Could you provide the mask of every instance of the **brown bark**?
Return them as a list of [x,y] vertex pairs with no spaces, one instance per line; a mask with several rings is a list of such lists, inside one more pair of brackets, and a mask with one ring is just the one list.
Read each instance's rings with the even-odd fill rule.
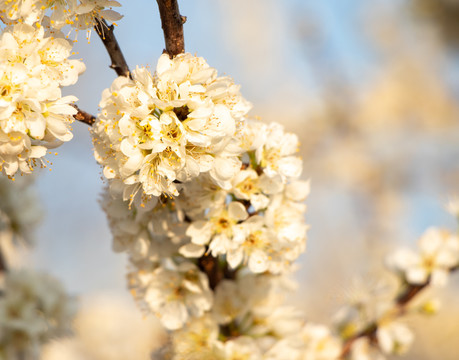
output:
[[118,76],[123,76],[130,77],[130,71],[123,54],[120,48],[116,38],[114,34],[114,27],[113,23],[110,27],[104,19],[100,20],[96,18],[97,23],[94,27],[96,31],[103,43],[110,57],[111,61],[110,68],[114,69]]
[[164,34],[166,49],[163,51],[168,54],[172,58],[177,55],[184,52],[184,42],[183,25],[186,21],[186,17],[180,15],[179,8],[177,0],[157,0],[161,19],[162,27]]
[[1,246],[1,243],[0,245],[0,275],[1,273],[5,274],[8,270],[8,267],[4,256],[3,253]]
[[71,105],[78,111],[78,113],[74,115],[75,120],[82,122],[90,126],[92,126],[94,123],[96,119],[96,117],[78,108],[79,107],[75,105]]

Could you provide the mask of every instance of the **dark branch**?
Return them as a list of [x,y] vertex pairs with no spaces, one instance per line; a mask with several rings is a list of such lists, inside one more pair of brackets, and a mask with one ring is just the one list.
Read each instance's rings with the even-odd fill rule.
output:
[[0,244],[0,275],[1,273],[5,274],[8,270],[8,267]]
[[200,270],[204,272],[207,276],[209,280],[209,286],[213,291],[223,279],[230,279],[234,280],[236,277],[237,269],[230,269],[226,262],[220,262],[218,258],[213,256],[210,254],[205,254],[198,259],[198,263]]
[[180,15],[179,8],[177,0],[157,0],[159,9],[166,47],[165,51],[171,58],[185,51],[184,42],[183,25],[186,21],[186,17]]
[[96,24],[94,27],[96,31],[103,43],[110,57],[112,64],[111,62],[110,68],[114,69],[118,76],[123,76],[130,77],[130,71],[123,54],[120,48],[116,38],[114,34],[114,25],[109,26],[104,19],[100,20],[101,19],[96,18]]
[[[405,312],[406,307],[412,299],[418,295],[421,291],[429,285],[431,279],[428,279],[424,284],[416,285],[411,284],[407,284],[403,291],[397,296],[395,300],[396,314],[401,315]],[[350,338],[346,340],[343,346],[341,357],[342,358],[346,357],[350,352],[355,341],[363,337],[367,337],[374,342],[376,342],[376,335],[378,328],[377,322],[375,322],[370,324],[364,329]]]
[[74,115],[75,120],[82,122],[90,126],[92,126],[94,123],[96,119],[96,117],[80,109],[75,105],[71,105],[78,111],[78,113]]
[[[429,286],[430,282],[430,276],[425,283],[417,285],[413,284],[406,284],[405,288],[401,292],[395,299],[395,308],[397,316],[404,314],[407,306],[410,302],[413,299],[424,289]],[[360,338],[367,337],[374,342],[376,342],[376,333],[378,329],[378,325],[376,322],[369,324],[366,328],[345,341],[341,354],[341,358],[345,358],[350,352],[355,341]],[[459,265],[450,269],[450,272],[453,272],[459,269]]]
[[396,298],[396,303],[398,307],[402,310],[419,292],[429,285],[430,281],[430,280],[425,283],[420,285],[408,285],[404,291]]
[[219,265],[218,259],[209,254],[210,255],[203,255],[198,261],[199,268],[206,274],[209,280],[209,285],[212,290],[214,290],[218,284],[223,278],[223,273]]

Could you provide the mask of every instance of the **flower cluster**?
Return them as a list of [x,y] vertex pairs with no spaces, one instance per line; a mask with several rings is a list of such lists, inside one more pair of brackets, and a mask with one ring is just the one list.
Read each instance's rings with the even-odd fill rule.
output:
[[0,177],[0,242],[5,252],[5,245],[10,245],[12,239],[16,243],[20,241],[27,244],[33,243],[33,230],[40,219],[38,201],[31,187],[33,181],[33,177],[22,177],[13,182],[4,177]]
[[333,331],[326,326],[305,322],[296,309],[282,305],[287,276],[292,272],[292,264],[305,249],[307,226],[304,221],[306,207],[303,203],[309,193],[309,182],[300,180],[303,162],[297,155],[299,144],[296,135],[285,132],[280,123],[267,124],[247,118],[249,104],[241,97],[238,87],[228,78],[219,76],[203,59],[183,53],[172,59],[162,54],[155,75],[143,68],[136,68],[131,78],[119,77],[103,94],[100,114],[93,131],[96,160],[102,165],[108,185],[102,201],[113,235],[113,249],[129,255],[128,283],[132,294],[144,312],[156,314],[163,326],[171,332],[168,344],[153,355],[155,359],[262,359],[335,360],[341,358],[356,360],[383,359],[385,355],[404,353],[413,342],[413,333],[398,318],[405,312],[412,297],[429,283],[442,285],[450,271],[459,265],[459,238],[444,231],[431,229],[420,239],[420,255],[407,251],[400,251],[390,258],[387,265],[402,279],[399,291],[363,291],[337,314]]
[[57,1],[53,0],[7,0],[0,3],[0,17],[3,22],[8,24],[23,23],[31,25],[35,23],[39,23],[51,28],[59,30],[65,26],[69,25],[78,30],[90,29],[97,24],[97,19],[105,19],[111,22],[119,20],[122,16],[110,8],[114,7],[118,7],[122,5],[118,2],[113,0],[61,0]]
[[273,285],[291,271],[291,265],[305,249],[307,227],[304,221],[305,206],[303,202],[309,193],[309,182],[299,180],[302,170],[302,161],[297,155],[299,143],[295,134],[286,133],[280,124],[267,124],[246,118],[251,105],[239,94],[239,88],[229,77],[222,77],[201,58],[182,53],[171,60],[166,54],[160,57],[155,75],[143,68],[136,68],[131,78],[119,77],[103,92],[100,115],[93,128],[95,155],[109,183],[102,200],[114,238],[113,250],[128,253],[130,262],[129,286],[133,295],[145,312],[156,314],[167,329],[173,331],[170,347],[163,350],[165,354],[172,351],[176,360],[196,355],[201,359],[235,359],[239,357],[276,359],[284,350],[296,354],[298,359],[321,358],[331,360],[339,354],[339,343],[323,328],[303,323],[292,309],[278,306],[274,299]]
[[450,270],[459,265],[459,236],[452,234],[448,231],[435,228],[429,228],[419,240],[419,254],[409,249],[401,249],[390,256],[387,260],[387,264],[389,268],[401,274],[408,284],[421,285],[429,281],[430,284],[435,285],[442,286],[446,284]]
[[[354,360],[363,359],[370,359],[385,360],[383,354],[402,354],[406,352],[412,344],[414,336],[410,329],[402,322],[398,318],[400,314],[396,310],[399,305],[394,300],[394,293],[393,288],[384,284],[386,286],[380,286],[370,287],[361,285],[356,289],[350,289],[355,294],[347,300],[347,304],[340,309],[335,316],[335,326],[336,330],[344,341],[354,340],[349,342],[352,346],[349,351],[350,359]],[[360,337],[359,334],[368,334]],[[373,342],[369,339],[375,339]]]
[[385,285],[368,289],[360,286],[353,298],[349,299],[348,304],[340,309],[335,318],[335,326],[342,339],[350,344],[348,354],[352,360],[369,359],[385,360],[385,355],[402,354],[407,352],[414,339],[413,333],[400,319],[401,315],[412,312],[428,315],[435,313],[439,306],[438,301],[429,298],[412,303],[411,300],[423,289],[429,285],[436,286],[441,286],[445,284],[451,271],[459,267],[459,237],[445,230],[429,227],[419,240],[419,253],[406,249],[400,249],[396,251],[387,258],[386,265],[399,279],[397,288]]
[[279,291],[285,291],[282,277],[270,275],[257,275],[240,272],[234,280],[222,280],[215,289],[215,299],[212,311],[204,316],[191,319],[183,328],[173,333],[169,344],[154,355],[154,359],[167,359],[171,358],[175,360],[212,359],[230,360],[243,359],[262,359],[279,360],[283,359],[302,360],[332,360],[338,358],[341,348],[340,340],[332,335],[325,326],[311,323],[304,323],[301,312],[287,306],[282,306],[283,296],[280,296]]
[[22,270],[8,273],[0,302],[0,359],[38,358],[40,346],[49,340],[63,335],[68,332],[74,312],[74,301],[66,295],[60,283],[55,279],[43,274]]
[[69,60],[72,46],[62,35],[56,34],[52,36],[45,33],[43,27],[36,27],[25,24],[17,24],[4,30],[0,39],[0,167],[8,176],[12,176],[18,171],[25,173],[30,173],[35,165],[46,165],[42,159],[50,148],[58,146],[60,142],[70,140],[72,136],[69,126],[73,120],[72,116],[77,112],[71,104],[77,99],[73,96],[62,97],[60,87],[73,84],[77,81],[78,75],[85,70],[84,64],[77,60]]
[[217,77],[217,72],[202,59],[188,54],[179,55],[172,60],[165,54],[159,58],[156,75],[152,75],[146,68],[138,68],[132,72],[132,79],[120,77],[115,80],[110,88],[104,91],[100,105],[102,110],[94,129],[94,142],[97,160],[104,166],[104,175],[115,182],[121,182],[120,186],[124,186],[124,197],[133,197],[139,190],[146,195],[158,196],[165,194],[178,196],[180,187],[179,183],[187,182],[203,173],[208,173],[216,184],[226,188],[230,187],[230,180],[241,167],[239,156],[242,150],[234,144],[236,132],[250,106],[239,94],[239,88],[228,77]]

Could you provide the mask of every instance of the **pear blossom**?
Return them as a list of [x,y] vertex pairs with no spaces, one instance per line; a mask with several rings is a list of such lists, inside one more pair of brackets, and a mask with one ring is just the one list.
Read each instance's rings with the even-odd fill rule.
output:
[[419,238],[419,254],[409,249],[401,249],[389,257],[387,261],[389,268],[402,273],[405,277],[407,282],[411,284],[423,284],[427,282],[430,277],[430,284],[442,286],[446,284],[450,270],[459,264],[459,238],[455,235],[451,234],[447,231],[434,228],[430,228]]
[[352,346],[350,358],[353,360],[385,360],[385,358],[380,352],[379,348],[375,346],[370,344],[370,341],[366,338],[361,338],[356,340]]
[[121,5],[118,1],[112,0],[79,0],[80,2],[76,7],[74,11],[75,16],[71,24],[77,29],[81,30],[88,29],[94,27],[97,23],[96,19],[104,19],[110,22],[114,22],[119,20],[123,17],[117,12],[113,10],[112,11],[112,7],[120,7]]
[[100,105],[102,110],[93,130],[96,160],[104,166],[104,174],[110,179],[120,179],[126,186],[137,185],[132,191],[136,192],[140,187],[146,195],[159,196],[163,194],[178,196],[181,187],[178,183],[185,183],[203,173],[209,173],[218,186],[228,187],[231,179],[241,167],[239,156],[243,151],[235,144],[236,126],[243,121],[243,116],[250,107],[239,94],[238,89],[226,78],[218,78],[216,70],[208,66],[204,59],[187,54],[178,55],[171,60],[165,53],[159,59],[155,76],[144,68],[138,68],[132,72],[133,81],[123,76],[115,80],[110,88],[104,91]]
[[177,331],[172,334],[172,359],[177,360],[215,360],[215,351],[214,347],[218,340],[219,331],[218,324],[213,320],[211,316],[203,315],[205,316],[193,318],[187,323],[185,327]]
[[59,282],[55,279],[45,274],[35,273],[29,270],[22,270],[7,273],[3,294],[0,298],[0,354],[6,358],[11,359],[18,358],[20,354],[35,359],[39,353],[40,346],[44,343],[55,337],[64,335],[69,331],[68,327],[75,312],[74,301],[67,295]]
[[176,209],[171,209],[172,205],[165,206],[165,204],[159,203],[156,198],[145,199],[139,204],[134,203],[135,211],[131,208],[128,201],[123,201],[122,197],[118,196],[114,196],[106,189],[101,201],[103,207],[106,212],[107,217],[113,237],[113,250],[116,252],[126,252],[134,262],[148,259],[149,262],[157,263],[164,258],[171,257],[178,253],[179,247],[186,242],[186,237],[185,233],[187,226],[183,221],[181,212]]
[[[148,308],[155,312],[164,326],[170,330],[175,330],[183,327],[189,318],[202,316],[205,312],[211,308],[213,299],[212,293],[209,287],[207,278],[192,262],[183,262],[177,265],[172,261],[166,260],[154,270],[145,275],[139,274],[142,278],[139,283],[140,290],[144,292],[144,296],[142,300]],[[137,276],[133,271],[130,276]]]
[[90,34],[90,29],[96,25],[98,20],[104,19],[110,22],[117,21],[123,17],[111,8],[122,6],[118,1],[110,0],[61,0],[57,1],[51,0],[7,0],[0,3],[0,17],[5,23],[9,24],[22,23],[30,25],[37,23],[47,27],[59,30],[65,26],[69,25],[78,30],[89,30],[88,39]]
[[72,137],[70,126],[77,111],[71,104],[77,100],[74,96],[62,96],[60,87],[75,83],[79,74],[85,69],[84,64],[76,60],[67,60],[70,54],[71,46],[68,41],[62,38],[45,36],[43,29],[24,24],[18,24],[5,30],[0,39],[0,167],[8,176],[12,176],[18,171],[29,174],[35,166],[46,166],[42,159],[50,148],[54,148],[61,142],[69,141]]
[[382,351],[387,354],[402,354],[406,352],[409,348],[414,340],[414,336],[410,329],[405,325],[397,321],[388,321],[380,324],[379,325],[376,333],[376,337],[379,345]]
[[299,177],[302,171],[302,162],[300,158],[294,155],[299,149],[299,142],[297,136],[291,133],[285,133],[283,126],[277,123],[271,123],[265,128],[266,134],[265,140],[263,146],[258,147],[255,152],[257,161],[264,169],[264,173],[271,177],[279,175],[284,179],[294,179]]
[[325,325],[311,324],[307,323],[304,327],[300,335],[304,342],[305,348],[301,358],[303,360],[335,360],[339,359],[341,352],[341,342],[331,334],[329,329]]
[[[14,182],[10,181],[6,178],[0,177],[0,238],[5,239],[1,235],[5,235],[5,237],[15,241],[16,243],[21,242],[28,244],[33,244],[33,230],[40,220],[40,209],[36,195],[32,188],[33,182],[33,177],[23,177],[19,178]],[[6,243],[2,241],[3,247]]]
[[[210,251],[214,256],[226,253],[235,246],[233,239],[237,237],[242,228],[238,225],[239,221],[247,220],[248,214],[244,206],[239,202],[235,201],[230,203],[221,209],[217,209],[208,213],[207,217],[208,221],[202,220],[193,222],[187,229],[186,234],[191,237],[191,243],[200,246],[203,253],[205,249],[204,246],[208,245]],[[188,248],[186,244],[181,250],[182,254],[186,255]]]
[[7,0],[0,3],[0,18],[6,23],[10,23],[14,22],[18,20],[23,20],[27,23],[32,24],[35,22],[40,20],[42,15],[42,10],[40,4],[41,0]]
[[223,343],[216,343],[215,349],[215,359],[228,360],[238,360],[242,359],[247,360],[263,360],[262,352],[255,339],[245,336],[239,336],[233,340],[229,340]]
[[249,200],[255,211],[266,208],[269,202],[269,198],[267,195],[278,193],[283,190],[283,183],[280,177],[269,178],[264,174],[259,176],[255,170],[250,168],[238,172],[232,180],[232,189],[236,198],[244,200]]

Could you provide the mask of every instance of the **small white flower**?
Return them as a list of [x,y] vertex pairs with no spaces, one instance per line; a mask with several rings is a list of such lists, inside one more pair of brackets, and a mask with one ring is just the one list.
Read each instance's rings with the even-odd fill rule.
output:
[[299,151],[299,142],[297,136],[291,133],[285,133],[283,126],[277,123],[272,123],[268,125],[266,139],[263,145],[256,150],[256,157],[257,161],[264,169],[265,174],[272,177],[272,176],[279,175],[284,179],[294,179],[299,177],[302,171],[302,162],[300,158],[294,155]]
[[248,214],[245,208],[241,203],[236,201],[237,202],[232,202],[227,206],[212,211],[207,215],[208,221],[202,220],[193,222],[188,228],[186,234],[191,237],[192,243],[201,246],[209,245],[209,250],[213,256],[226,253],[235,247],[235,243],[231,240],[242,230],[236,225],[241,221],[247,219]]
[[414,336],[410,329],[403,324],[395,321],[390,321],[386,323],[379,324],[378,329],[376,335],[379,345],[382,351],[387,354],[402,354],[406,352],[409,348],[414,340]]
[[74,302],[64,291],[61,284],[55,279],[45,274],[35,273],[28,270],[8,272],[5,282],[4,293],[0,299],[0,346],[3,353],[8,354],[8,358],[16,358],[20,355],[35,359],[38,355],[38,350],[41,345],[51,339],[65,334],[71,322],[74,312]]
[[434,228],[429,228],[421,237],[419,241],[419,248],[420,252],[416,253],[408,249],[401,249],[388,258],[387,262],[389,267],[395,270],[400,271],[405,275],[407,281],[412,284],[423,284],[427,282],[430,276],[430,284],[442,286],[446,284],[450,270],[459,264],[459,238],[446,231]]
[[214,348],[218,340],[219,330],[218,325],[209,315],[205,315],[199,318],[192,318],[185,327],[173,333],[172,338],[174,356],[173,360],[216,360]]
[[307,323],[302,331],[301,336],[304,341],[305,349],[302,359],[305,360],[336,360],[339,358],[341,351],[341,344],[339,340],[331,335],[330,330],[324,325],[311,324]]
[[379,348],[370,344],[368,338],[360,338],[355,341],[352,346],[351,350],[351,354],[350,356],[352,360],[385,360],[385,358],[380,352]]
[[195,265],[189,262],[184,262],[178,265],[170,262],[154,270],[151,275],[151,280],[147,286],[144,300],[152,310],[156,313],[163,325],[170,330],[175,330],[181,328],[187,322],[190,317],[198,317],[211,308],[213,299],[212,294],[209,288],[208,280],[205,274],[201,273]]

